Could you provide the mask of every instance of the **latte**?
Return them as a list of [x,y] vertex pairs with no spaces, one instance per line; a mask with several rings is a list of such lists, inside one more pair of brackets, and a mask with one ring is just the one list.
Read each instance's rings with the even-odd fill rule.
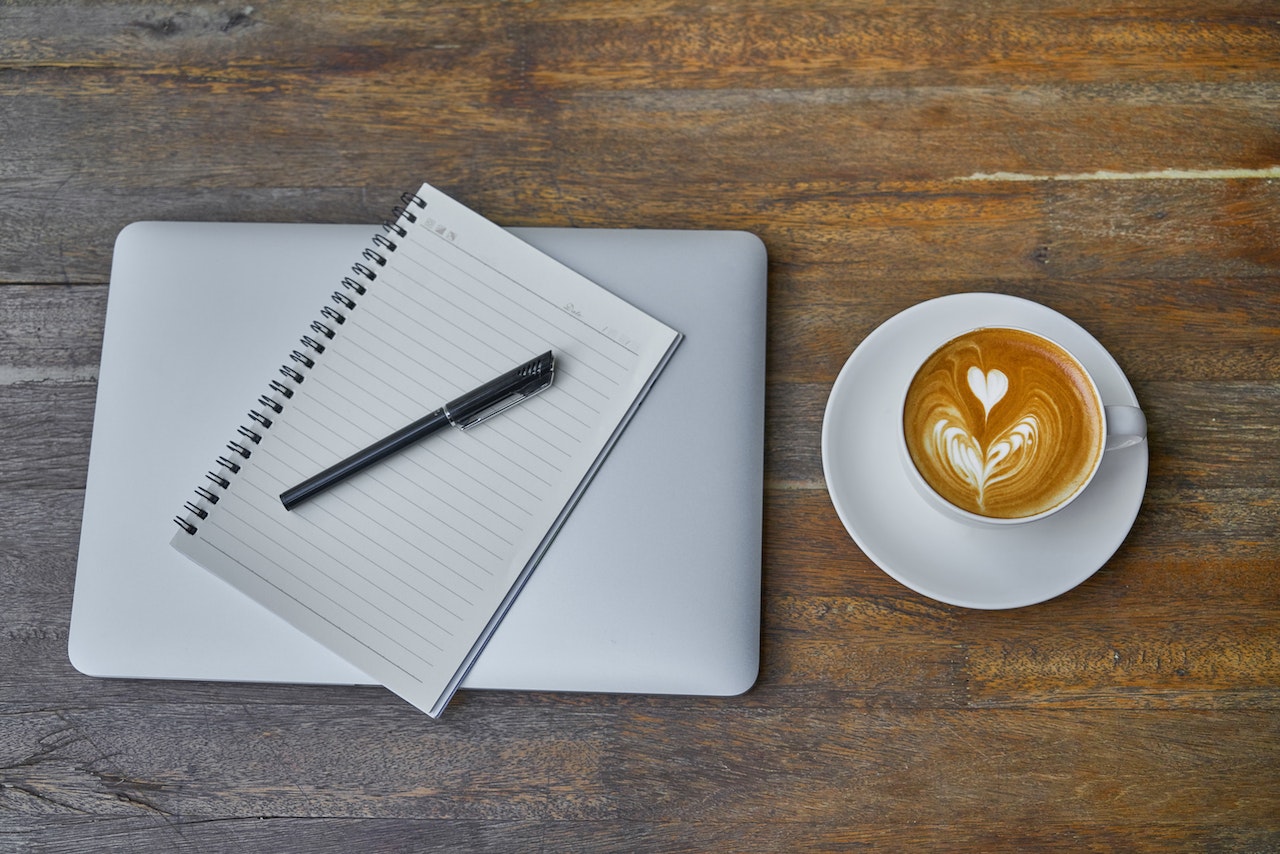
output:
[[994,519],[1021,519],[1047,513],[1072,498],[1088,483],[1102,456],[1105,436],[1105,418],[1102,403],[1084,368],[1060,346],[1033,333],[1011,328],[984,328],[968,332],[947,342],[927,359],[912,379],[903,408],[904,439],[913,465],[930,487],[949,503],[963,510]]

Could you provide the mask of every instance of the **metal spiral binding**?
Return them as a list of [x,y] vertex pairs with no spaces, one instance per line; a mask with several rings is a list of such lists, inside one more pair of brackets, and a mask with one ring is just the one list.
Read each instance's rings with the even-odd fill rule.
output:
[[390,254],[396,251],[398,242],[387,235],[404,240],[409,232],[400,222],[416,223],[418,217],[408,208],[426,209],[426,202],[414,193],[404,193],[401,198],[404,207],[393,208],[393,219],[382,224],[385,234],[376,234],[351,269],[354,276],[346,276],[340,282],[341,288],[331,294],[332,305],[322,306],[319,317],[308,327],[314,335],[302,335],[300,348],[290,353],[290,361],[279,368],[285,380],[271,379],[268,393],[258,397],[258,408],[248,411],[249,424],[238,426],[238,437],[225,445],[232,456],[218,456],[216,469],[207,473],[208,485],[195,488],[196,500],[184,503],[187,516],[175,516],[174,520],[187,534],[194,535],[198,530],[198,523],[208,518],[212,506],[217,504],[223,492],[231,486],[233,476],[241,472],[242,462],[250,458],[255,448],[285,407],[327,346],[357,304],[357,300],[366,293],[368,285],[377,279],[379,269],[386,265]]

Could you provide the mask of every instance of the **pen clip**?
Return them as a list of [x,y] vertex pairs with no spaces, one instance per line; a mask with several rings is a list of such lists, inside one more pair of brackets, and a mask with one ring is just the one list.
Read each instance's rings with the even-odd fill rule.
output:
[[464,430],[471,428],[542,391],[551,386],[554,375],[554,359],[550,351],[495,379],[475,390],[452,401],[445,405],[444,412],[452,425]]

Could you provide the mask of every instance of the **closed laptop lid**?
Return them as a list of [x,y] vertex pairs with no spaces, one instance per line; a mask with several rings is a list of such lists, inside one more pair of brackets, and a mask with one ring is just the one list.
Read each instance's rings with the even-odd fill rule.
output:
[[[758,675],[766,279],[764,246],[743,232],[512,228],[512,232],[685,334],[685,339],[466,679],[462,687],[726,695],[747,690]],[[369,240],[370,226],[148,222],[126,227],[117,241],[109,297],[69,644],[72,663],[90,676],[319,683],[366,683],[365,675],[171,549],[172,520],[322,303],[330,287]]]

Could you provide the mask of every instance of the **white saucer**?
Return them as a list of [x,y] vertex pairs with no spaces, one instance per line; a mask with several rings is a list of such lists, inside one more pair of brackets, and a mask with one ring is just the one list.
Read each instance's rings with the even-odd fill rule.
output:
[[822,435],[823,471],[836,512],[859,547],[887,574],[917,592],[949,604],[982,609],[1014,608],[1041,602],[1066,592],[1090,577],[1115,553],[1134,523],[1143,498],[1148,470],[1147,443],[1108,452],[1091,484],[1070,506],[1043,520],[1002,528],[974,528],[947,517],[928,505],[909,481],[896,447],[901,400],[913,372],[941,341],[976,327],[995,324],[1020,327],[1050,337],[1074,353],[1094,377],[1105,404],[1139,405],[1133,390],[1116,361],[1087,331],[1061,314],[1036,303],[1002,294],[974,293],[941,297],[909,308],[880,325],[853,352],[834,383],[825,412]]

